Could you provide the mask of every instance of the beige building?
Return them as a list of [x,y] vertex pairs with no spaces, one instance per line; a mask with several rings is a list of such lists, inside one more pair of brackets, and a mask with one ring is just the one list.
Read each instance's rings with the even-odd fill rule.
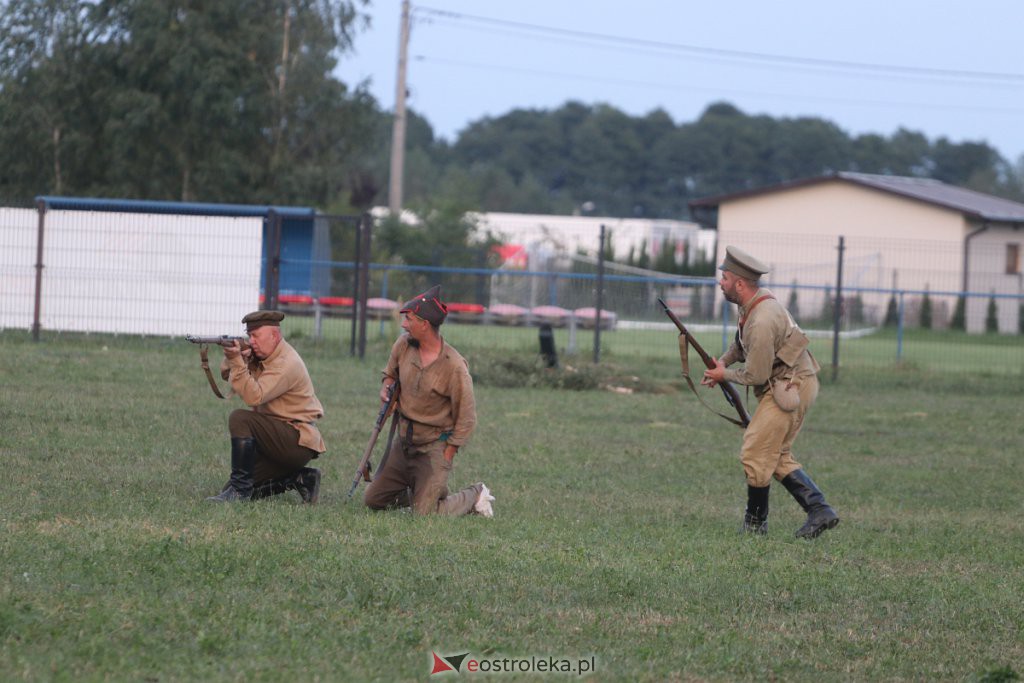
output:
[[802,309],[823,306],[826,289],[836,286],[839,237],[844,237],[843,284],[847,297],[860,294],[869,323],[880,321],[892,289],[906,290],[904,301],[911,321],[925,292],[930,293],[936,326],[947,325],[959,291],[978,293],[967,298],[967,326],[970,331],[983,331],[990,293],[1007,296],[996,299],[1000,331],[1010,333],[1018,331],[1019,297],[1024,291],[1021,266],[1021,246],[1024,242],[1024,204],[927,179],[842,172],[753,190],[697,200],[689,204],[694,215],[703,226],[718,229],[718,258],[729,244],[740,246],[773,266],[767,282],[785,296],[796,282]]

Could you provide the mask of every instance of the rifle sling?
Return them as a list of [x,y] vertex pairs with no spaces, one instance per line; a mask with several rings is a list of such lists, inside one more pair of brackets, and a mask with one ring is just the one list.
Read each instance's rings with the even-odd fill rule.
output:
[[702,398],[695,385],[690,375],[688,357],[689,343],[686,334],[679,334],[679,348],[683,374],[684,377],[691,390],[698,399],[707,409],[726,420],[742,428],[746,428],[740,420],[731,417],[714,409]]
[[373,476],[374,480],[382,473],[389,456],[397,429],[399,416],[399,411],[393,411],[391,424],[388,437],[386,443],[385,448],[378,466]]
[[[212,391],[218,398],[222,399],[226,398],[219,389],[210,369],[208,358],[208,348],[206,344],[200,344],[199,351],[201,359],[201,366],[205,373]],[[233,391],[228,393],[231,395]]]

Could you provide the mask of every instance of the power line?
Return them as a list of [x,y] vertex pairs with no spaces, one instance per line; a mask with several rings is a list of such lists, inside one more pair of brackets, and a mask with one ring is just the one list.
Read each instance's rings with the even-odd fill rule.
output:
[[1012,73],[950,69],[869,63],[771,54],[673,43],[553,27],[455,12],[416,5],[413,12],[436,18],[502,28],[544,35],[567,37],[616,45],[637,47],[652,50],[686,53],[699,56],[848,71],[863,71],[882,74],[898,74],[935,79],[946,78],[1013,83],[1024,83],[1024,74]]
[[953,111],[967,111],[1012,114],[1024,114],[1024,108],[1016,107],[1002,107],[962,104],[940,104],[921,102],[903,102],[888,100],[869,100],[862,97],[854,98],[839,98],[778,92],[753,91],[726,87],[711,87],[604,77],[596,77],[523,67],[479,63],[418,55],[414,58],[420,62],[491,71],[504,71],[551,78],[594,82],[645,88],[655,88],[675,91],[704,92],[723,96],[727,94],[776,99],[782,97],[793,100],[833,103],[858,106],[873,106],[912,107],[932,110],[941,109]]

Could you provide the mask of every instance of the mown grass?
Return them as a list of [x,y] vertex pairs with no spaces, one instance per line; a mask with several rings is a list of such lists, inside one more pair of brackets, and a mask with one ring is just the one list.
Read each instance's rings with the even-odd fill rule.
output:
[[[900,366],[941,373],[979,373],[989,375],[1013,374],[1024,378],[1024,336],[1002,334],[970,334],[958,331],[909,329],[904,331],[901,342],[895,329],[883,328],[863,337],[841,338],[839,349],[840,372],[892,368]],[[601,333],[601,360],[646,358],[654,360],[678,358],[674,331],[619,329]],[[445,334],[457,347],[536,352],[538,348],[538,328],[530,326],[513,327],[493,325],[451,324],[445,326]],[[561,354],[569,349],[588,362],[593,358],[594,333],[590,330],[578,329],[573,340],[567,328],[556,328],[554,332],[556,345]],[[321,340],[348,350],[351,337],[351,320],[334,318],[325,320],[321,327]],[[367,326],[369,342],[379,344],[394,339],[400,328],[392,321],[371,321]],[[831,376],[834,350],[831,337],[814,336],[811,341],[812,351]],[[722,330],[707,331],[703,328],[694,335],[709,353],[719,356],[723,350]],[[315,336],[314,319],[292,316],[285,322],[291,334],[311,338]],[[724,342],[732,343],[731,331]]]
[[482,656],[597,658],[592,680],[1006,680],[1023,671],[1024,587],[1020,379],[946,374],[911,368],[846,373],[838,384],[826,383],[795,453],[843,516],[843,524],[811,544],[792,538],[803,516],[781,487],[774,487],[769,536],[755,539],[736,534],[745,488],[737,458],[740,433],[679,391],[678,361],[616,355],[592,385],[641,376],[643,388],[631,394],[550,388],[559,383],[525,357],[504,371],[492,369],[501,350],[468,347],[466,355],[479,364],[479,430],[456,464],[453,486],[483,479],[496,494],[496,518],[435,519],[396,513],[373,514],[344,498],[376,412],[376,386],[388,343],[373,342],[363,363],[334,346],[297,339],[328,413],[322,425],[328,446],[320,506],[304,507],[293,494],[252,504],[221,507],[203,503],[227,477],[226,415],[238,403],[217,401],[207,389],[194,348],[182,341],[64,335],[34,345],[21,333],[0,334],[0,454],[6,467],[0,486],[0,678],[7,680],[424,680],[430,678],[431,652]]

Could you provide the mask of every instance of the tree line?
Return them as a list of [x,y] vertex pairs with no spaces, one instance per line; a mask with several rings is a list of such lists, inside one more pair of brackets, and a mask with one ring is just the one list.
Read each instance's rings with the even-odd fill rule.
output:
[[[0,0],[0,199],[24,202],[39,194],[312,206],[331,212],[351,212],[386,203],[391,117],[362,85],[339,81],[334,68],[357,43],[366,0]],[[694,121],[677,123],[662,109],[632,117],[610,105],[568,102],[553,110],[520,109],[475,121],[451,141],[438,138],[427,119],[412,111],[408,118],[405,196],[408,207],[443,216],[458,216],[462,210],[566,214],[580,212],[617,217],[688,218],[690,200],[836,171],[853,171],[927,177],[1013,199],[1024,200],[1024,158],[1009,162],[987,143],[934,140],[911,130],[852,136],[827,120],[815,117],[783,118],[748,114],[725,102],[713,103]],[[456,240],[473,233],[462,226],[446,233]]]

